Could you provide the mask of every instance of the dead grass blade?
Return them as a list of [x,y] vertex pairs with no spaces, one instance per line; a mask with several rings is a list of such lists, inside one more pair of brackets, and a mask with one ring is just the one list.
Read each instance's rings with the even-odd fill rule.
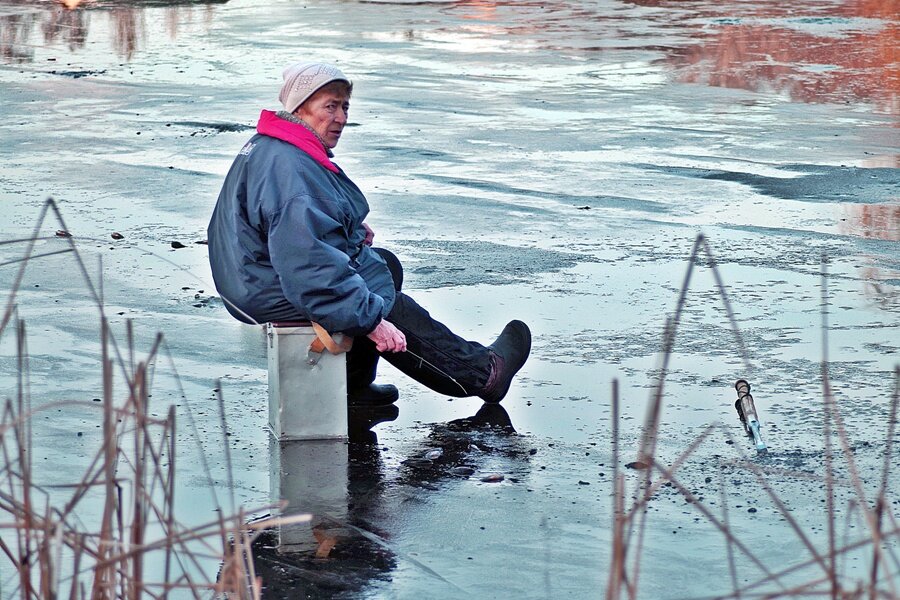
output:
[[[102,258],[100,264],[99,289],[91,280],[72,237],[62,238],[69,248],[35,254],[35,243],[55,238],[37,235],[51,213],[63,229],[67,228],[52,198],[44,203],[31,238],[1,242],[26,244],[22,258],[4,264],[19,264],[0,325],[0,336],[14,321],[18,372],[16,397],[3,402],[0,423],[0,517],[10,518],[0,528],[13,534],[0,537],[0,558],[13,566],[16,584],[1,583],[4,596],[26,599],[64,598],[85,600],[167,598],[173,590],[186,591],[195,599],[216,591],[232,599],[259,600],[262,588],[253,566],[250,544],[260,528],[309,519],[308,515],[244,524],[247,513],[241,508],[211,524],[185,528],[175,516],[176,442],[175,408],[170,405],[165,420],[149,416],[152,379],[159,349],[165,350],[182,397],[187,399],[170,350],[158,334],[145,361],[136,360],[133,324],[127,321],[125,358],[103,313]],[[45,403],[36,412],[31,405],[27,332],[24,321],[17,318],[16,299],[27,266],[31,259],[71,253],[100,315],[100,353],[98,364],[102,388],[101,404],[67,401]],[[34,480],[32,465],[32,421],[34,413],[64,407],[91,407],[101,422],[102,443],[80,479],[52,486],[55,495],[70,493],[56,509],[49,493]],[[224,582],[197,577],[210,557],[225,561],[230,574]],[[77,512],[89,502],[99,508],[85,523]],[[126,398],[116,398],[116,381],[120,373],[126,387]],[[158,575],[147,571],[150,557],[163,566]],[[224,409],[220,398],[220,418],[228,452]],[[212,483],[205,453],[200,444],[202,465]],[[196,440],[200,440],[192,415],[188,412]],[[228,459],[229,481],[233,480]]]

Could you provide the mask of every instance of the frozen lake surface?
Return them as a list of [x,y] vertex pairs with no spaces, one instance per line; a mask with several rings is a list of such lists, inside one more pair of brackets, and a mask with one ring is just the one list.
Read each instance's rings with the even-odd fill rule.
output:
[[[145,353],[161,331],[178,372],[160,360],[153,383],[154,407],[176,403],[181,419],[190,405],[198,429],[179,427],[180,519],[206,521],[216,512],[197,449],[204,446],[219,497],[229,493],[214,391],[220,385],[226,404],[236,500],[250,508],[268,503],[270,494],[264,333],[229,319],[211,283],[203,239],[222,178],[264,109],[276,109],[281,68],[300,59],[334,62],[355,81],[350,123],[334,159],[368,195],[376,241],[404,260],[408,293],[463,336],[489,343],[511,317],[527,321],[534,332],[534,352],[498,412],[486,416],[479,401],[438,397],[383,364],[380,379],[400,386],[399,414],[374,428],[378,441],[350,444],[346,498],[335,510],[349,527],[329,560],[269,561],[274,597],[420,598],[603,597],[612,553],[612,380],[621,390],[620,467],[636,457],[646,406],[658,378],[665,319],[674,312],[695,238],[703,232],[726,286],[751,366],[745,366],[705,255],[697,259],[668,367],[657,454],[668,465],[710,424],[721,423],[675,474],[717,516],[727,504],[731,528],[773,573],[813,557],[744,461],[752,460],[817,549],[827,551],[823,485],[822,256],[828,256],[828,371],[853,447],[838,461],[837,524],[846,543],[868,536],[845,461],[853,456],[870,505],[878,489],[900,353],[900,85],[897,4],[891,0],[803,1],[443,1],[233,0],[217,3],[95,1],[69,11],[56,3],[0,0],[0,240],[27,238],[48,195],[54,197],[93,277],[102,255],[105,312],[120,339],[132,319],[137,349]],[[15,301],[27,324],[31,404],[99,397],[99,315],[69,253],[32,260]],[[639,584],[642,599],[722,596],[767,576],[760,566],[738,552],[736,584],[729,573],[725,537],[671,484],[649,501]],[[99,438],[100,411],[55,409],[33,421],[35,459],[41,484],[68,482],[93,454]],[[752,458],[733,407],[737,378],[750,380],[770,453]],[[16,397],[16,340],[9,329],[0,337],[2,400]],[[846,554],[839,567],[849,587],[868,579],[872,549]],[[23,245],[0,245],[0,282],[11,290]],[[823,577],[815,564],[762,587],[780,593]],[[35,252],[48,255],[68,243],[52,234],[63,226],[48,219]],[[880,587],[900,590],[897,562]],[[629,491],[637,488],[645,473],[625,470]],[[896,511],[898,483],[889,482],[889,508]],[[0,567],[0,590],[12,589],[9,572]],[[884,546],[898,552],[896,534]]]

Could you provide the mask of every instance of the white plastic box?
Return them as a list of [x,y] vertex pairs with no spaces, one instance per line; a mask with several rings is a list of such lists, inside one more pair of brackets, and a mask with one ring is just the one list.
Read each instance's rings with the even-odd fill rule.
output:
[[[268,360],[269,424],[274,437],[279,441],[348,438],[348,424],[346,370],[346,353],[332,354],[326,350],[320,353],[311,352],[310,345],[317,338],[313,328],[305,324],[281,324],[267,323]],[[340,334],[336,334],[335,340],[340,341]]]

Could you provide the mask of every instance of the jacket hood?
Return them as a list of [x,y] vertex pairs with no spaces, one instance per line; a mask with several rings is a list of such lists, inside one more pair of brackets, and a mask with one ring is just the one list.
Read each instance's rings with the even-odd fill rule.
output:
[[275,112],[262,109],[257,127],[257,133],[284,141],[293,145],[307,153],[319,164],[330,171],[338,174],[339,170],[329,159],[324,147],[314,134],[301,125],[279,118]]

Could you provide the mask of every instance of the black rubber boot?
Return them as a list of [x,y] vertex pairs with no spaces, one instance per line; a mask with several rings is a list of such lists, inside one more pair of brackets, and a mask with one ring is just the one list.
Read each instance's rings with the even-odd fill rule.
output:
[[384,406],[392,404],[398,400],[399,394],[397,387],[390,384],[380,385],[373,384],[348,391],[348,405],[353,406]]
[[531,344],[531,334],[529,328],[523,321],[513,320],[506,325],[497,340],[488,347],[491,352],[492,371],[487,382],[479,395],[486,403],[498,403],[504,398],[508,391],[514,376],[522,367],[530,354]]

